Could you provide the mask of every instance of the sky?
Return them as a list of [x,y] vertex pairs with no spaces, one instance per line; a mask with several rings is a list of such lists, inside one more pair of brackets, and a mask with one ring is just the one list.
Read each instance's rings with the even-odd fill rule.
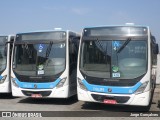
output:
[[134,23],[137,25],[144,25],[149,26],[153,34],[156,38],[159,44],[160,42],[160,29],[159,31],[160,23],[160,0],[0,0],[0,35],[5,35],[18,33],[23,32],[35,31],[44,30],[52,30],[55,28],[61,28],[65,30],[72,30],[77,32],[81,32],[84,27],[98,26],[107,25],[123,25],[126,23]]

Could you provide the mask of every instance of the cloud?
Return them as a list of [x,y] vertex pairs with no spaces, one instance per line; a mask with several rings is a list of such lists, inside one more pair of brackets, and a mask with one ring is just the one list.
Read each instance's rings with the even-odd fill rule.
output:
[[45,6],[44,8],[43,6],[43,9],[49,11],[47,10],[52,11],[61,12],[59,11],[66,13],[71,13],[77,15],[84,15],[89,14],[92,10],[88,8],[81,7],[77,8],[73,8],[64,6],[51,6],[53,7],[49,6]]
[[136,20],[133,15],[125,11],[116,11],[112,12],[112,13],[109,18],[109,20],[113,22],[113,23],[120,24],[125,24],[127,22],[136,22]]
[[91,9],[87,8],[72,8],[71,10],[74,14],[79,15],[85,15],[91,12]]

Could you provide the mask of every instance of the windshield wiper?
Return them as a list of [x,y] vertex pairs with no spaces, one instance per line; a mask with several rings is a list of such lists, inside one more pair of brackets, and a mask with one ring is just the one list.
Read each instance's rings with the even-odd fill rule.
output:
[[131,38],[128,38],[125,42],[117,51],[117,53],[120,53],[131,40]]
[[[96,41],[99,46],[99,47],[101,50],[105,54],[105,56],[109,54],[107,53],[107,44],[105,49],[105,45],[98,40]],[[98,46],[97,47],[98,47]],[[106,49],[106,50],[105,50]]]
[[31,52],[29,48],[27,43],[25,41],[24,46],[27,51],[29,58],[32,58]]
[[50,41],[48,48],[47,46],[46,54],[45,58],[48,58],[50,54],[51,49],[53,44],[53,41]]

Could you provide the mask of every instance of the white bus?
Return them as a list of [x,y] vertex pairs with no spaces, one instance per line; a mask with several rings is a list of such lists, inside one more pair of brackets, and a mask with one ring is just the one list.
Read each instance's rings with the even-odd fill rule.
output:
[[77,33],[67,30],[68,31],[58,30],[51,31],[46,31],[34,32],[22,33],[16,34],[16,37],[13,46],[12,66],[11,70],[12,96],[26,97],[41,98],[41,97],[46,98],[48,97],[53,98],[67,98],[76,94],[77,94],[76,87],[77,89],[76,78],[76,74],[78,47],[80,37]]
[[83,28],[82,36],[80,41],[80,45],[78,58],[77,75],[77,85],[78,99],[82,101],[91,102],[98,102],[107,104],[126,105],[141,106],[147,110],[149,107],[152,96],[152,92],[154,88],[155,82],[155,70],[153,69],[156,64],[156,58],[158,51],[158,44],[156,44],[155,38],[151,34],[149,27],[144,26],[128,25],[121,26],[109,26],[99,27]]
[[0,93],[11,93],[11,89],[10,76],[10,61],[11,63],[10,59],[11,61],[12,44],[10,44],[12,40],[13,41],[14,40],[14,36],[13,35],[9,35],[7,36],[0,36]]

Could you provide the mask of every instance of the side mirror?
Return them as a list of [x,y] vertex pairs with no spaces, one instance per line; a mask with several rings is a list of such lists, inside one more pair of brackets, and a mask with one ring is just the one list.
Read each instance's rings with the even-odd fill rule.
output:
[[8,44],[13,44],[13,41],[8,41],[10,42],[6,42],[5,45],[4,52],[4,56],[7,56],[7,50],[8,46],[7,48]]
[[154,46],[153,51],[154,54],[158,54],[159,52],[159,48],[158,44],[154,44],[153,48]]

